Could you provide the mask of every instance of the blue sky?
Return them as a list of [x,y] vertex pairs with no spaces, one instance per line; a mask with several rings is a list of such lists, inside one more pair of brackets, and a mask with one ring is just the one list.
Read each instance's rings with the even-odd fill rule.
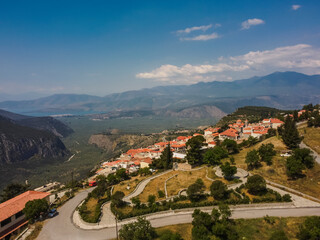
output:
[[303,0],[295,1],[278,0],[258,1],[241,0],[237,1],[163,1],[78,1],[31,1],[0,1],[0,99],[14,99],[33,98],[58,93],[84,93],[104,96],[109,93],[169,84],[189,84],[201,81],[229,81],[279,71],[296,71],[312,74],[320,74],[320,1]]

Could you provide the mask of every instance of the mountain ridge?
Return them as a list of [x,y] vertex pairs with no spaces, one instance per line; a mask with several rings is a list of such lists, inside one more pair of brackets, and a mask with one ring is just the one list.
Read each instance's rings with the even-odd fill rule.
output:
[[[320,101],[320,75],[307,75],[295,72],[275,72],[268,75],[259,77],[257,76],[246,79],[237,80],[230,82],[217,81],[209,82],[201,82],[190,85],[182,85],[160,86],[138,90],[110,94],[103,97],[99,97],[88,95],[72,95],[64,94],[54,95],[44,98],[36,99],[32,101],[20,101],[0,102],[0,108],[17,112],[29,112],[74,113],[80,112],[85,113],[99,113],[117,111],[140,110],[158,110],[165,109],[173,111],[197,105],[213,105],[218,107],[221,111],[226,112],[234,110],[223,107],[223,99],[228,99],[232,98],[236,100],[255,98],[265,98],[264,104],[269,104],[270,107],[295,108],[308,103],[304,101]],[[271,99],[268,103],[267,96]],[[219,102],[220,106],[216,106],[217,102]],[[228,105],[228,100],[225,104]]]

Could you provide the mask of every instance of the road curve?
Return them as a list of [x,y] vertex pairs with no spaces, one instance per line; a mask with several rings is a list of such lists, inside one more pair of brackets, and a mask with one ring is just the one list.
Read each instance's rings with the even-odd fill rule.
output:
[[[60,214],[52,219],[47,220],[38,238],[40,240],[58,240],[62,239],[67,240],[85,240],[89,239],[96,240],[101,240],[112,239],[116,237],[116,231],[115,227],[106,228],[98,230],[85,230],[77,228],[72,222],[71,218],[74,210],[85,197],[90,190],[85,190],[78,194],[59,209]],[[232,216],[234,218],[259,218],[265,216],[265,215],[283,217],[289,217],[310,216],[315,215],[320,216],[320,208],[318,207],[289,208],[283,207],[269,209],[264,207],[265,208],[253,208],[255,209],[248,208],[234,209]],[[192,223],[192,211],[188,212],[183,212],[172,215],[164,215],[158,218],[149,220],[154,227],[158,227],[176,224],[187,223]]]

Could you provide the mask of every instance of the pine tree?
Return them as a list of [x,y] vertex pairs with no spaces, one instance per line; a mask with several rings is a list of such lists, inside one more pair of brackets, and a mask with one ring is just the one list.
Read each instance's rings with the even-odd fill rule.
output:
[[300,143],[301,143],[302,138],[299,135],[299,133],[296,127],[295,121],[290,117],[287,117],[284,124],[282,133],[282,137],[284,142],[287,146],[288,148],[293,149],[298,148]]

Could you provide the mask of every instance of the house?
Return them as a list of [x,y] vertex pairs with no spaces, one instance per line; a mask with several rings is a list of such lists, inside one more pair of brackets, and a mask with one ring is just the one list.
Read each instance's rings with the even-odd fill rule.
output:
[[28,191],[21,194],[7,201],[0,204],[0,239],[3,239],[13,233],[18,233],[21,229],[24,226],[28,223],[23,212],[25,205],[28,201],[39,199],[45,199],[49,202],[50,193],[34,191]]
[[216,142],[214,141],[208,143],[208,148],[212,148],[216,146]]
[[223,132],[219,134],[219,139],[221,140],[228,139],[237,140],[239,136],[238,133],[238,131],[232,128],[230,128],[228,129]]
[[186,154],[181,153],[173,152],[173,158],[179,159],[183,160],[186,156]]
[[276,118],[272,118],[271,120],[270,118],[271,126],[270,127],[274,129],[276,129],[282,125],[284,124],[284,122]]
[[171,145],[171,148],[175,151],[181,151],[185,150],[186,146],[186,144],[184,143],[180,144],[177,144]]
[[152,159],[150,158],[146,158],[140,161],[140,168],[141,168],[150,167],[148,166],[152,163]]

